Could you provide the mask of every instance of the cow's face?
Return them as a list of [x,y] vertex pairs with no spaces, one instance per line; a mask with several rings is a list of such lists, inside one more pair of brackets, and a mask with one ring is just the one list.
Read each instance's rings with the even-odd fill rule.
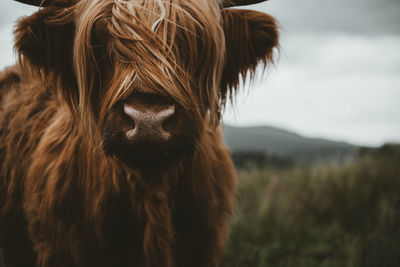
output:
[[92,139],[102,143],[106,154],[122,161],[132,168],[163,168],[193,154],[205,127],[215,126],[219,123],[221,109],[237,88],[241,75],[244,79],[248,73],[253,74],[258,63],[266,63],[272,59],[273,48],[277,46],[278,35],[274,19],[268,15],[254,11],[223,8],[223,4],[216,0],[107,0],[55,1],[47,0],[48,5],[33,15],[20,21],[16,29],[16,47],[28,67],[37,70],[40,78],[53,85],[53,89],[68,106],[70,111],[78,117],[84,130],[93,135]]

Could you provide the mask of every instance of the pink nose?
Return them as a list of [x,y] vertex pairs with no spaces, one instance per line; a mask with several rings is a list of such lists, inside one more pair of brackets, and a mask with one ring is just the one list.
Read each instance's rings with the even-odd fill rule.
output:
[[159,111],[155,111],[150,109],[141,110],[133,106],[134,105],[124,104],[124,112],[134,123],[133,128],[126,132],[126,136],[129,141],[140,141],[144,140],[148,141],[157,140],[162,141],[166,141],[170,138],[171,134],[163,128],[163,124],[167,119],[172,117],[175,113],[175,105],[169,105]]

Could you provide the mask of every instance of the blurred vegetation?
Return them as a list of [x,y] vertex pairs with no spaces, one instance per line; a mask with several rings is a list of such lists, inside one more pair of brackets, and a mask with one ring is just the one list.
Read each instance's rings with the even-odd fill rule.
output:
[[263,169],[243,169],[238,171],[240,184],[238,194],[236,216],[232,224],[232,230],[226,256],[220,266],[225,267],[278,267],[282,266],[289,267],[396,267],[400,266],[400,145],[386,145],[378,149],[364,148],[360,149],[358,158],[352,164],[340,165],[334,163],[311,167],[295,167],[288,169],[276,167],[267,167]]
[[231,153],[233,162],[237,169],[258,169],[267,167],[282,168],[288,168],[293,166],[293,161],[289,159],[285,159],[274,155],[269,155],[261,151],[235,151]]

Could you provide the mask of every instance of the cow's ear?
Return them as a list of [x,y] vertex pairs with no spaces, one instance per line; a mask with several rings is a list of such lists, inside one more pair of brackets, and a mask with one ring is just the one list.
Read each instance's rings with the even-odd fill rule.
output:
[[20,67],[23,73],[22,77],[28,77],[32,75],[46,84],[54,86],[48,88],[56,95],[61,97],[66,100],[71,110],[75,112],[79,97],[76,81],[73,62],[73,48],[75,32],[75,24],[74,22],[75,14],[73,6],[63,4],[71,2],[68,0],[51,1],[52,5],[46,6],[30,16],[22,18],[18,21],[14,31],[15,44],[14,47],[18,54]]
[[18,21],[14,31],[15,41],[14,47],[18,54],[22,62],[28,62],[32,67],[42,73],[48,74],[53,73],[55,74],[60,73],[71,73],[72,69],[72,51],[74,36],[74,16],[72,10],[65,6],[55,5],[43,8],[32,15],[21,19]]
[[244,81],[248,75],[253,76],[258,64],[262,63],[264,67],[269,63],[273,61],[273,56],[274,48],[278,47],[279,32],[276,20],[270,15],[260,12],[251,10],[229,9],[225,9],[222,14],[223,20],[223,24],[226,40],[226,61],[221,82],[221,98],[224,103],[226,98],[232,96],[239,85],[242,77]]

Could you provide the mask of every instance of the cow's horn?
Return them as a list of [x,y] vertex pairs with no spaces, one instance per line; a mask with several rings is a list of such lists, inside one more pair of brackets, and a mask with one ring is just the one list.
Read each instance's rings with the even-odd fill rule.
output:
[[13,0],[15,1],[26,4],[40,7],[41,6],[46,6],[46,2],[48,1],[45,0]]
[[224,0],[223,3],[223,7],[225,8],[237,6],[241,6],[255,4],[263,2],[269,0]]

